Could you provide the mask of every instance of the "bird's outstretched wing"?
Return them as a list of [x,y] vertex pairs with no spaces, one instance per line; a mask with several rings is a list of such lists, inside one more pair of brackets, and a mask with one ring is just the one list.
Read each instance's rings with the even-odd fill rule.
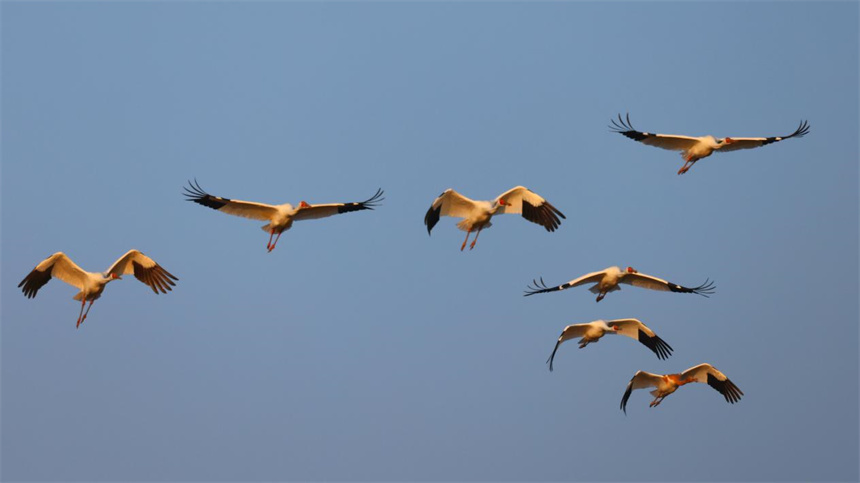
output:
[[662,379],[661,375],[654,374],[639,370],[631,379],[627,386],[621,401],[620,407],[626,415],[626,405],[633,390],[651,387],[657,387]]
[[684,151],[692,147],[698,143],[699,139],[695,137],[676,135],[659,134],[643,132],[634,129],[629,119],[629,112],[626,117],[626,121],[618,113],[618,121],[611,119],[611,125],[608,127],[614,132],[619,133],[629,138],[644,144],[668,150]]
[[540,281],[533,280],[533,285],[529,285],[526,290],[524,296],[528,296],[536,294],[563,290],[569,288],[589,283],[597,283],[602,279],[606,271],[593,272],[585,275],[558,286],[548,287],[541,277]]
[[561,222],[559,218],[565,219],[565,215],[556,208],[545,199],[532,191],[522,186],[517,186],[498,196],[495,200],[502,200],[504,203],[501,212],[507,214],[521,214],[527,220],[542,226],[548,231],[552,232],[557,229]]
[[714,293],[715,286],[712,281],[707,280],[701,285],[691,288],[672,283],[662,279],[641,273],[626,273],[620,280],[621,283],[648,289],[662,291],[669,291],[681,293],[693,293],[707,297]]
[[[796,131],[789,135],[780,137],[761,137],[751,138],[733,137],[727,138],[723,141],[723,145],[715,152],[723,152],[754,148],[770,144],[795,137],[801,138],[809,132],[809,125],[807,121],[801,121],[799,126]],[[726,143],[727,139],[731,141]]]
[[276,206],[260,203],[229,199],[211,195],[204,191],[195,180],[193,183],[189,180],[189,186],[184,188],[187,201],[192,201],[198,204],[232,215],[253,219],[267,221],[271,219],[277,212]]
[[549,365],[549,370],[552,371],[554,358],[559,347],[564,341],[583,336],[591,324],[575,324],[566,326],[558,338],[553,350],[547,361]]
[[721,372],[709,364],[703,363],[685,370],[680,376],[682,380],[691,378],[700,383],[706,383],[723,395],[726,401],[732,404],[739,401],[744,393],[730,380]]
[[165,293],[171,290],[178,278],[169,273],[152,259],[137,250],[132,249],[119,258],[105,273],[109,275],[112,274],[119,276],[126,274],[133,274],[137,279],[150,287],[154,293]]
[[372,197],[364,201],[359,202],[341,203],[321,204],[311,205],[304,207],[299,207],[294,217],[295,220],[300,220],[317,219],[350,212],[364,210],[373,210],[383,199],[383,190],[380,188]]
[[425,215],[424,223],[427,227],[428,235],[438,222],[441,216],[447,216],[464,218],[469,216],[476,208],[476,202],[460,194],[452,189],[447,189],[435,199]]
[[87,272],[82,269],[77,265],[67,256],[62,252],[58,252],[53,254],[41,262],[19,283],[18,288],[23,287],[22,291],[28,299],[35,297],[39,289],[46,284],[53,276],[65,282],[82,290],[84,286],[87,276]]
[[607,324],[611,327],[616,327],[620,328],[614,333],[626,336],[637,340],[656,354],[659,359],[664,360],[670,356],[673,350],[669,345],[638,319],[631,318],[629,319],[619,319],[608,321]]

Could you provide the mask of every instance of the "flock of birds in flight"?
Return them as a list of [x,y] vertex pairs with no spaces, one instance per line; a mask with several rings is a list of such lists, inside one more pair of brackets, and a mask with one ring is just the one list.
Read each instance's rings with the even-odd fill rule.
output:
[[[89,272],[82,269],[62,252],[55,253],[38,264],[18,285],[26,297],[31,298],[54,276],[80,290],[72,299],[82,302],[76,328],[82,324],[94,302],[101,297],[107,283],[122,279],[122,275],[133,275],[157,294],[171,291],[177,278],[140,251],[132,249],[120,257],[105,272]],[[492,226],[491,217],[500,214],[517,214],[553,233],[560,225],[564,214],[538,194],[519,185],[488,201],[474,201],[449,188],[435,199],[426,213],[424,221],[429,235],[443,215],[462,219],[456,226],[467,234],[459,250],[464,250],[471,234],[476,233],[469,249],[474,249],[481,231]],[[290,204],[272,205],[213,196],[202,189],[195,179],[184,191],[187,200],[224,213],[267,222],[262,228],[269,236],[266,250],[273,251],[283,231],[290,230],[294,221],[324,218],[339,214],[374,209],[384,198],[382,188],[365,201],[348,203],[310,204],[302,200],[296,207]],[[611,121],[610,129],[643,144],[680,152],[685,162],[677,174],[684,174],[698,161],[714,153],[759,147],[795,137],[802,137],[809,132],[809,124],[804,120],[792,134],[780,137],[724,138],[655,134],[634,130],[628,116],[623,119],[620,115]],[[620,290],[619,283],[653,290],[697,294],[706,297],[713,293],[714,284],[707,280],[697,287],[686,287],[628,268],[610,267],[603,270],[586,274],[558,286],[547,286],[542,279],[529,286],[525,296],[564,290],[586,284],[595,284],[588,289],[596,295],[599,303],[608,293]],[[679,373],[660,375],[639,370],[629,382],[621,401],[621,408],[626,414],[626,405],[633,390],[653,387],[651,407],[656,406],[680,387],[691,382],[706,383],[719,392],[729,404],[739,401],[743,393],[727,376],[708,363],[702,363]],[[564,328],[547,362],[551,372],[557,349],[566,340],[579,338],[579,349],[597,342],[606,334],[622,335],[639,341],[663,360],[671,355],[673,348],[639,320],[630,318],[570,325]]]

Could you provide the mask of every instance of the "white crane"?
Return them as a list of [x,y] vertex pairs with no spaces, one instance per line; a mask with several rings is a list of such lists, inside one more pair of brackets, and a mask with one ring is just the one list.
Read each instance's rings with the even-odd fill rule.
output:
[[[189,181],[189,187],[185,187],[185,194],[187,200],[219,211],[227,214],[270,222],[262,227],[263,231],[270,234],[267,249],[269,253],[274,249],[282,233],[292,227],[293,221],[323,218],[339,214],[363,210],[373,210],[382,200],[383,190],[379,189],[371,198],[360,202],[320,204],[312,205],[302,200],[296,208],[288,203],[279,205],[275,205],[224,198],[211,195],[204,191],[195,180],[194,184]],[[278,236],[272,241],[275,234]]]
[[709,135],[700,137],[648,133],[635,130],[630,122],[628,113],[626,121],[618,114],[618,121],[611,119],[612,124],[610,129],[629,138],[647,145],[653,146],[668,150],[680,151],[685,163],[677,174],[685,174],[698,160],[710,156],[714,151],[723,152],[760,147],[794,137],[802,137],[809,132],[809,124],[805,121],[801,121],[796,131],[787,136],[763,137],[728,137],[719,139]]
[[660,291],[669,291],[681,293],[693,293],[707,297],[714,292],[715,285],[708,280],[699,286],[690,288],[675,284],[659,278],[640,273],[631,266],[622,271],[617,265],[600,271],[587,274],[558,286],[550,287],[546,286],[542,278],[538,281],[533,280],[534,286],[528,286],[525,296],[562,290],[590,283],[596,283],[588,290],[598,295],[595,301],[600,302],[607,293],[620,290],[619,283]]
[[621,409],[626,413],[627,402],[633,390],[651,387],[657,388],[651,391],[651,395],[655,397],[648,407],[654,407],[660,404],[664,398],[676,391],[679,387],[692,382],[706,383],[723,395],[726,401],[732,404],[739,401],[743,393],[738,387],[721,372],[709,364],[704,363],[690,368],[679,374],[672,374],[662,375],[649,373],[641,370],[636,373],[628,384],[625,392],[621,401]]
[[474,249],[478,237],[481,231],[492,226],[491,219],[496,214],[521,214],[527,220],[540,225],[550,232],[556,231],[561,222],[558,217],[566,218],[561,212],[541,196],[522,186],[517,186],[503,193],[491,201],[477,201],[469,199],[452,189],[448,189],[435,199],[425,216],[424,222],[427,227],[428,235],[439,220],[441,216],[447,216],[463,218],[456,226],[460,229],[467,232],[466,237],[461,247],[461,252],[464,248],[472,231],[477,231],[469,249]]
[[568,325],[558,338],[552,353],[548,359],[549,371],[553,371],[553,360],[560,345],[565,341],[579,337],[579,349],[585,348],[589,343],[596,343],[606,334],[619,334],[637,340],[656,354],[659,359],[664,360],[670,356],[673,350],[665,341],[658,336],[648,327],[637,319],[632,318],[618,319],[608,321],[598,320],[588,323]]
[[[171,291],[177,278],[165,270],[153,260],[137,250],[132,249],[119,258],[104,272],[88,272],[82,269],[62,252],[55,253],[38,264],[19,284],[27,298],[35,297],[39,289],[55,277],[81,290],[72,299],[81,301],[81,310],[75,327],[80,326],[86,318],[92,305],[101,295],[107,283],[121,278],[124,274],[132,274],[139,280],[150,287],[155,294]],[[84,306],[88,300],[90,304],[84,313]]]

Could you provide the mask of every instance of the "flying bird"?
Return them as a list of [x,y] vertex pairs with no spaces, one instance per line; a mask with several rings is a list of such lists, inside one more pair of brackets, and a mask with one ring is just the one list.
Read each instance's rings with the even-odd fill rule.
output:
[[553,360],[560,345],[565,341],[579,337],[579,349],[585,348],[589,343],[596,343],[606,334],[619,334],[637,340],[654,352],[660,360],[664,360],[670,356],[673,349],[664,340],[659,337],[648,327],[636,318],[608,320],[598,320],[588,323],[569,325],[565,328],[559,337],[551,354],[547,361],[551,372],[553,368]]
[[723,152],[760,147],[794,137],[801,138],[809,132],[809,124],[805,121],[801,121],[799,127],[791,134],[786,136],[764,137],[728,137],[719,139],[712,136],[693,137],[680,135],[657,134],[637,131],[632,126],[628,114],[625,121],[619,114],[618,121],[612,119],[610,129],[627,137],[645,144],[669,150],[680,151],[685,163],[678,172],[679,175],[686,172],[699,160],[709,156],[714,152]]
[[452,189],[448,189],[435,199],[425,216],[424,222],[427,227],[428,235],[439,220],[441,216],[447,216],[463,218],[456,226],[460,229],[467,232],[466,237],[461,247],[461,251],[464,249],[471,233],[476,230],[476,234],[470,246],[470,250],[474,248],[478,237],[481,231],[492,226],[491,219],[496,214],[521,214],[527,220],[540,225],[550,232],[556,231],[561,222],[558,217],[566,218],[561,212],[541,196],[522,186],[517,186],[503,193],[491,201],[477,201],[469,199]]
[[595,301],[600,302],[606,294],[621,289],[617,284],[622,283],[652,290],[667,291],[682,293],[693,293],[707,297],[714,293],[715,286],[708,280],[699,286],[690,288],[675,284],[659,278],[640,273],[631,266],[622,271],[617,265],[600,271],[587,274],[558,286],[550,287],[546,286],[542,278],[538,281],[533,280],[534,286],[528,286],[525,296],[562,290],[590,283],[596,283],[588,290],[598,295]]
[[363,210],[373,210],[383,199],[383,190],[379,189],[371,198],[360,202],[320,204],[312,204],[302,201],[295,207],[288,203],[279,205],[275,205],[224,198],[211,195],[204,191],[195,180],[193,184],[189,180],[189,187],[185,187],[185,195],[189,201],[232,215],[269,222],[261,229],[271,235],[267,244],[268,253],[274,249],[282,233],[292,227],[293,221],[323,218],[339,214]]
[[733,404],[741,399],[743,392],[721,372],[709,364],[703,363],[688,369],[680,374],[672,374],[662,375],[649,373],[641,370],[636,373],[630,381],[621,401],[621,409],[626,413],[627,402],[633,390],[651,387],[657,388],[651,391],[651,395],[655,397],[648,407],[654,407],[660,404],[664,398],[676,391],[679,387],[692,382],[706,383],[722,394],[727,402]]
[[[121,275],[132,274],[139,280],[150,287],[155,294],[170,292],[178,279],[168,272],[153,260],[139,251],[132,249],[119,258],[104,272],[88,272],[82,269],[62,252],[55,253],[38,264],[18,285],[28,299],[35,297],[39,289],[55,277],[81,290],[72,298],[81,302],[81,310],[75,327],[80,326],[86,318],[95,300],[100,298],[108,282],[121,279]],[[90,304],[84,313],[84,306],[88,300]]]

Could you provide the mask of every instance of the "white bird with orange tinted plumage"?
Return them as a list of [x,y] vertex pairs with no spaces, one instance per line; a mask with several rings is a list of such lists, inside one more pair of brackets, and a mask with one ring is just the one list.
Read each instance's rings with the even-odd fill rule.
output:
[[467,233],[461,248],[461,252],[465,247],[471,233],[475,231],[475,236],[469,248],[474,248],[481,231],[492,226],[491,220],[493,216],[500,214],[521,214],[524,219],[542,226],[549,232],[555,231],[561,223],[560,218],[565,219],[564,215],[544,198],[523,186],[517,186],[503,193],[490,201],[480,201],[472,200],[451,189],[446,190],[435,199],[425,215],[424,221],[429,235],[434,226],[438,223],[441,216],[447,216],[463,218],[456,226]]
[[[100,298],[107,284],[112,281],[121,279],[121,275],[132,274],[139,280],[150,287],[156,294],[171,291],[177,278],[165,270],[153,260],[139,251],[133,249],[124,254],[105,272],[89,272],[82,269],[62,252],[55,253],[38,264],[18,285],[28,299],[35,297],[40,288],[49,282],[53,276],[81,290],[72,299],[81,301],[81,310],[75,327],[80,326],[86,318],[95,300]],[[91,302],[84,313],[84,307],[87,301]]]
[[690,288],[675,284],[659,278],[640,273],[630,266],[623,270],[616,266],[612,266],[600,271],[587,274],[558,286],[552,287],[546,286],[542,279],[533,281],[534,286],[529,286],[524,296],[563,290],[591,283],[596,283],[588,290],[598,295],[596,301],[600,302],[607,293],[620,290],[619,283],[660,291],[670,291],[680,293],[693,293],[707,297],[712,294],[715,287],[709,280],[699,286]]
[[802,121],[797,129],[791,135],[768,137],[734,137],[716,138],[710,135],[698,137],[649,133],[639,131],[633,128],[628,115],[626,121],[618,114],[618,121],[611,119],[612,124],[609,129],[644,144],[668,150],[680,151],[685,163],[678,172],[679,175],[685,173],[699,160],[709,156],[715,152],[724,152],[755,148],[795,137],[800,138],[809,132],[809,126],[806,121]]
[[680,387],[693,382],[706,383],[723,395],[726,401],[732,404],[740,400],[743,393],[738,387],[721,372],[710,364],[704,363],[690,368],[679,374],[671,374],[663,375],[650,373],[643,371],[638,371],[629,382],[621,401],[621,409],[626,413],[626,405],[633,390],[651,387],[656,387],[650,394],[656,398],[650,402],[649,407],[654,407],[660,404],[664,398],[673,393]]
[[656,354],[659,359],[663,360],[669,357],[674,349],[648,327],[636,318],[628,319],[617,319],[608,321],[598,320],[588,323],[568,325],[558,338],[552,353],[548,359],[549,371],[553,371],[553,360],[560,345],[567,340],[582,337],[578,342],[580,350],[591,343],[597,343],[605,334],[619,334],[637,340]]
[[322,204],[312,204],[302,201],[295,207],[288,203],[279,205],[275,205],[224,198],[211,195],[204,191],[195,180],[194,184],[189,181],[189,187],[184,188],[187,201],[191,201],[227,214],[269,222],[261,228],[270,235],[267,245],[268,253],[274,249],[282,233],[290,229],[294,221],[323,218],[339,214],[363,210],[373,210],[384,198],[382,189],[378,189],[374,196],[364,201],[358,202]]

